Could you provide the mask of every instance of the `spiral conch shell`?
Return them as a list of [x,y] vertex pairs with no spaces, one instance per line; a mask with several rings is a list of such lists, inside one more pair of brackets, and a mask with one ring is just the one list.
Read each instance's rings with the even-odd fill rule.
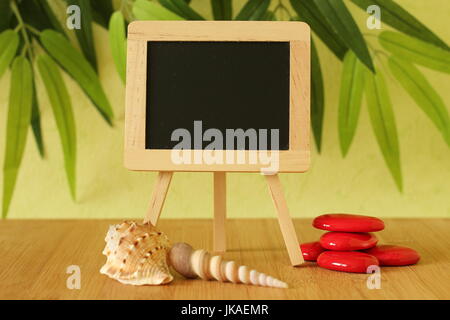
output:
[[235,262],[222,260],[222,256],[212,256],[206,251],[202,249],[198,250],[194,250],[191,246],[185,243],[176,243],[172,248],[169,254],[170,265],[179,273],[188,278],[192,278],[199,277],[205,280],[215,280],[223,282],[227,281],[229,282],[280,288],[288,288],[287,284],[279,280],[258,271],[249,269],[247,266],[239,265]]
[[104,274],[125,284],[140,285],[157,285],[169,283],[174,279],[170,272],[167,263],[167,255],[170,249],[170,242],[166,235],[159,231],[149,223],[140,224],[126,221],[120,224],[110,226],[110,227],[105,239],[106,243],[103,254],[107,256],[107,263],[101,268],[100,273]]

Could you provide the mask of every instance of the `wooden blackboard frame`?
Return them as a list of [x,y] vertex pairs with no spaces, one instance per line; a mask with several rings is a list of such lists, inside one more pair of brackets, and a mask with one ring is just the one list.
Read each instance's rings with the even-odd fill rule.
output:
[[[171,158],[171,150],[145,149],[145,128],[147,65],[147,41],[255,41],[274,42],[278,41],[289,42],[290,46],[290,107],[289,150],[279,151],[279,172],[304,172],[309,168],[310,162],[310,29],[308,25],[302,22],[254,21],[138,21],[130,23],[128,29],[127,74],[125,123],[125,167],[131,170],[150,171],[194,171],[225,172],[260,172],[265,165],[259,163],[229,164],[175,164]],[[248,151],[243,151],[248,160]]]

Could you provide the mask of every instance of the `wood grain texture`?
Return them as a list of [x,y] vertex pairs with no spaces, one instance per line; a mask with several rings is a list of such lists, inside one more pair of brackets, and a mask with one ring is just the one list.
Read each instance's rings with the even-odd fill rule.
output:
[[[450,267],[450,219],[385,219],[386,230],[376,233],[381,242],[409,246],[420,252],[422,259],[417,265],[405,267],[383,267],[381,273],[381,290],[369,290],[366,285],[368,275],[343,273],[321,269],[311,262],[296,268],[290,266],[279,227],[276,219],[230,219],[227,225],[229,250],[224,256],[272,275],[288,283],[290,289],[275,289],[209,281],[181,279],[178,275],[170,285],[135,287],[121,284],[100,274],[99,270],[106,260],[101,253],[104,247],[104,238],[109,225],[121,222],[116,220],[0,220],[0,299],[6,299],[450,299],[450,283],[447,278]],[[161,220],[159,226],[173,242],[185,241],[197,248],[212,249],[212,220]],[[296,232],[301,233],[305,242],[317,240],[323,232],[312,228],[310,219],[294,220]],[[81,269],[81,290],[66,289],[66,268],[70,265],[78,265]]]
[[289,211],[282,186],[278,175],[265,175],[266,179],[273,202],[274,205],[277,212],[279,225],[281,230],[286,247],[289,255],[290,261],[293,266],[298,266],[304,263],[304,260],[300,249],[299,248],[299,241],[297,237],[296,231],[291,217]]
[[156,226],[160,216],[166,197],[172,178],[174,172],[161,171],[163,172],[159,172],[155,182],[155,185],[152,194],[148,210],[144,219],[144,223],[149,221]]
[[226,251],[226,172],[213,172],[214,188],[214,214],[213,233],[214,237],[213,246],[213,250],[218,253]]
[[[242,151],[246,160],[244,164],[235,163],[196,164],[174,163],[172,156],[172,150],[150,149],[145,149],[145,137],[146,97],[145,93],[147,85],[146,73],[147,41],[283,41],[290,42],[290,122],[289,135],[290,145],[289,150],[279,152],[279,165],[278,172],[303,172],[308,171],[310,164],[310,29],[308,25],[302,22],[264,21],[137,21],[129,24],[128,31],[127,77],[125,121],[125,142],[124,163],[125,167],[131,170],[161,171],[258,172],[268,167],[258,155],[256,163],[249,162],[250,151]],[[267,151],[252,151],[258,154],[266,155]],[[202,150],[195,151],[203,154]]]
[[305,22],[291,21],[191,21],[136,21],[128,24],[128,39],[136,40],[155,41],[261,41],[310,41],[310,28]]

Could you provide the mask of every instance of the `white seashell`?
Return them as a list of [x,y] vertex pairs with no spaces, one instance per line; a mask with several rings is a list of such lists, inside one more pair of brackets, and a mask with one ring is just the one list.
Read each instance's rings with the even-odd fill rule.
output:
[[107,258],[105,265],[101,268],[100,273],[104,274],[125,284],[140,285],[156,285],[168,283],[172,281],[173,277],[170,273],[167,263],[167,257],[170,247],[170,243],[166,235],[161,232],[149,223],[141,224],[126,221],[120,224],[110,226],[110,227],[105,239],[106,243],[103,253]]
[[176,243],[171,249],[169,255],[170,265],[179,273],[184,276],[191,278],[195,275],[205,280],[228,281],[234,283],[239,283],[280,288],[288,288],[287,284],[277,279],[255,270],[250,270],[245,266],[239,266],[235,261],[225,261],[219,256],[211,256],[206,250],[193,250],[191,246],[185,243]]

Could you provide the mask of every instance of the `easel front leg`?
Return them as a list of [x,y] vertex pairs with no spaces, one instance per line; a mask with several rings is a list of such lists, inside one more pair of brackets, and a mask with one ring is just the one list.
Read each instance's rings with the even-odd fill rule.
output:
[[213,234],[214,239],[213,244],[213,250],[216,252],[226,252],[226,230],[225,226],[226,220],[226,172],[214,172],[214,211]]
[[155,227],[158,220],[164,204],[167,192],[174,172],[166,171],[159,172],[156,180],[149,207],[144,220],[144,223],[150,221]]
[[303,264],[304,260],[300,249],[299,244],[296,233],[291,217],[290,218],[288,207],[284,195],[281,183],[278,175],[266,175],[266,179],[268,184],[272,199],[277,211],[279,224],[289,256],[292,265],[297,266]]

